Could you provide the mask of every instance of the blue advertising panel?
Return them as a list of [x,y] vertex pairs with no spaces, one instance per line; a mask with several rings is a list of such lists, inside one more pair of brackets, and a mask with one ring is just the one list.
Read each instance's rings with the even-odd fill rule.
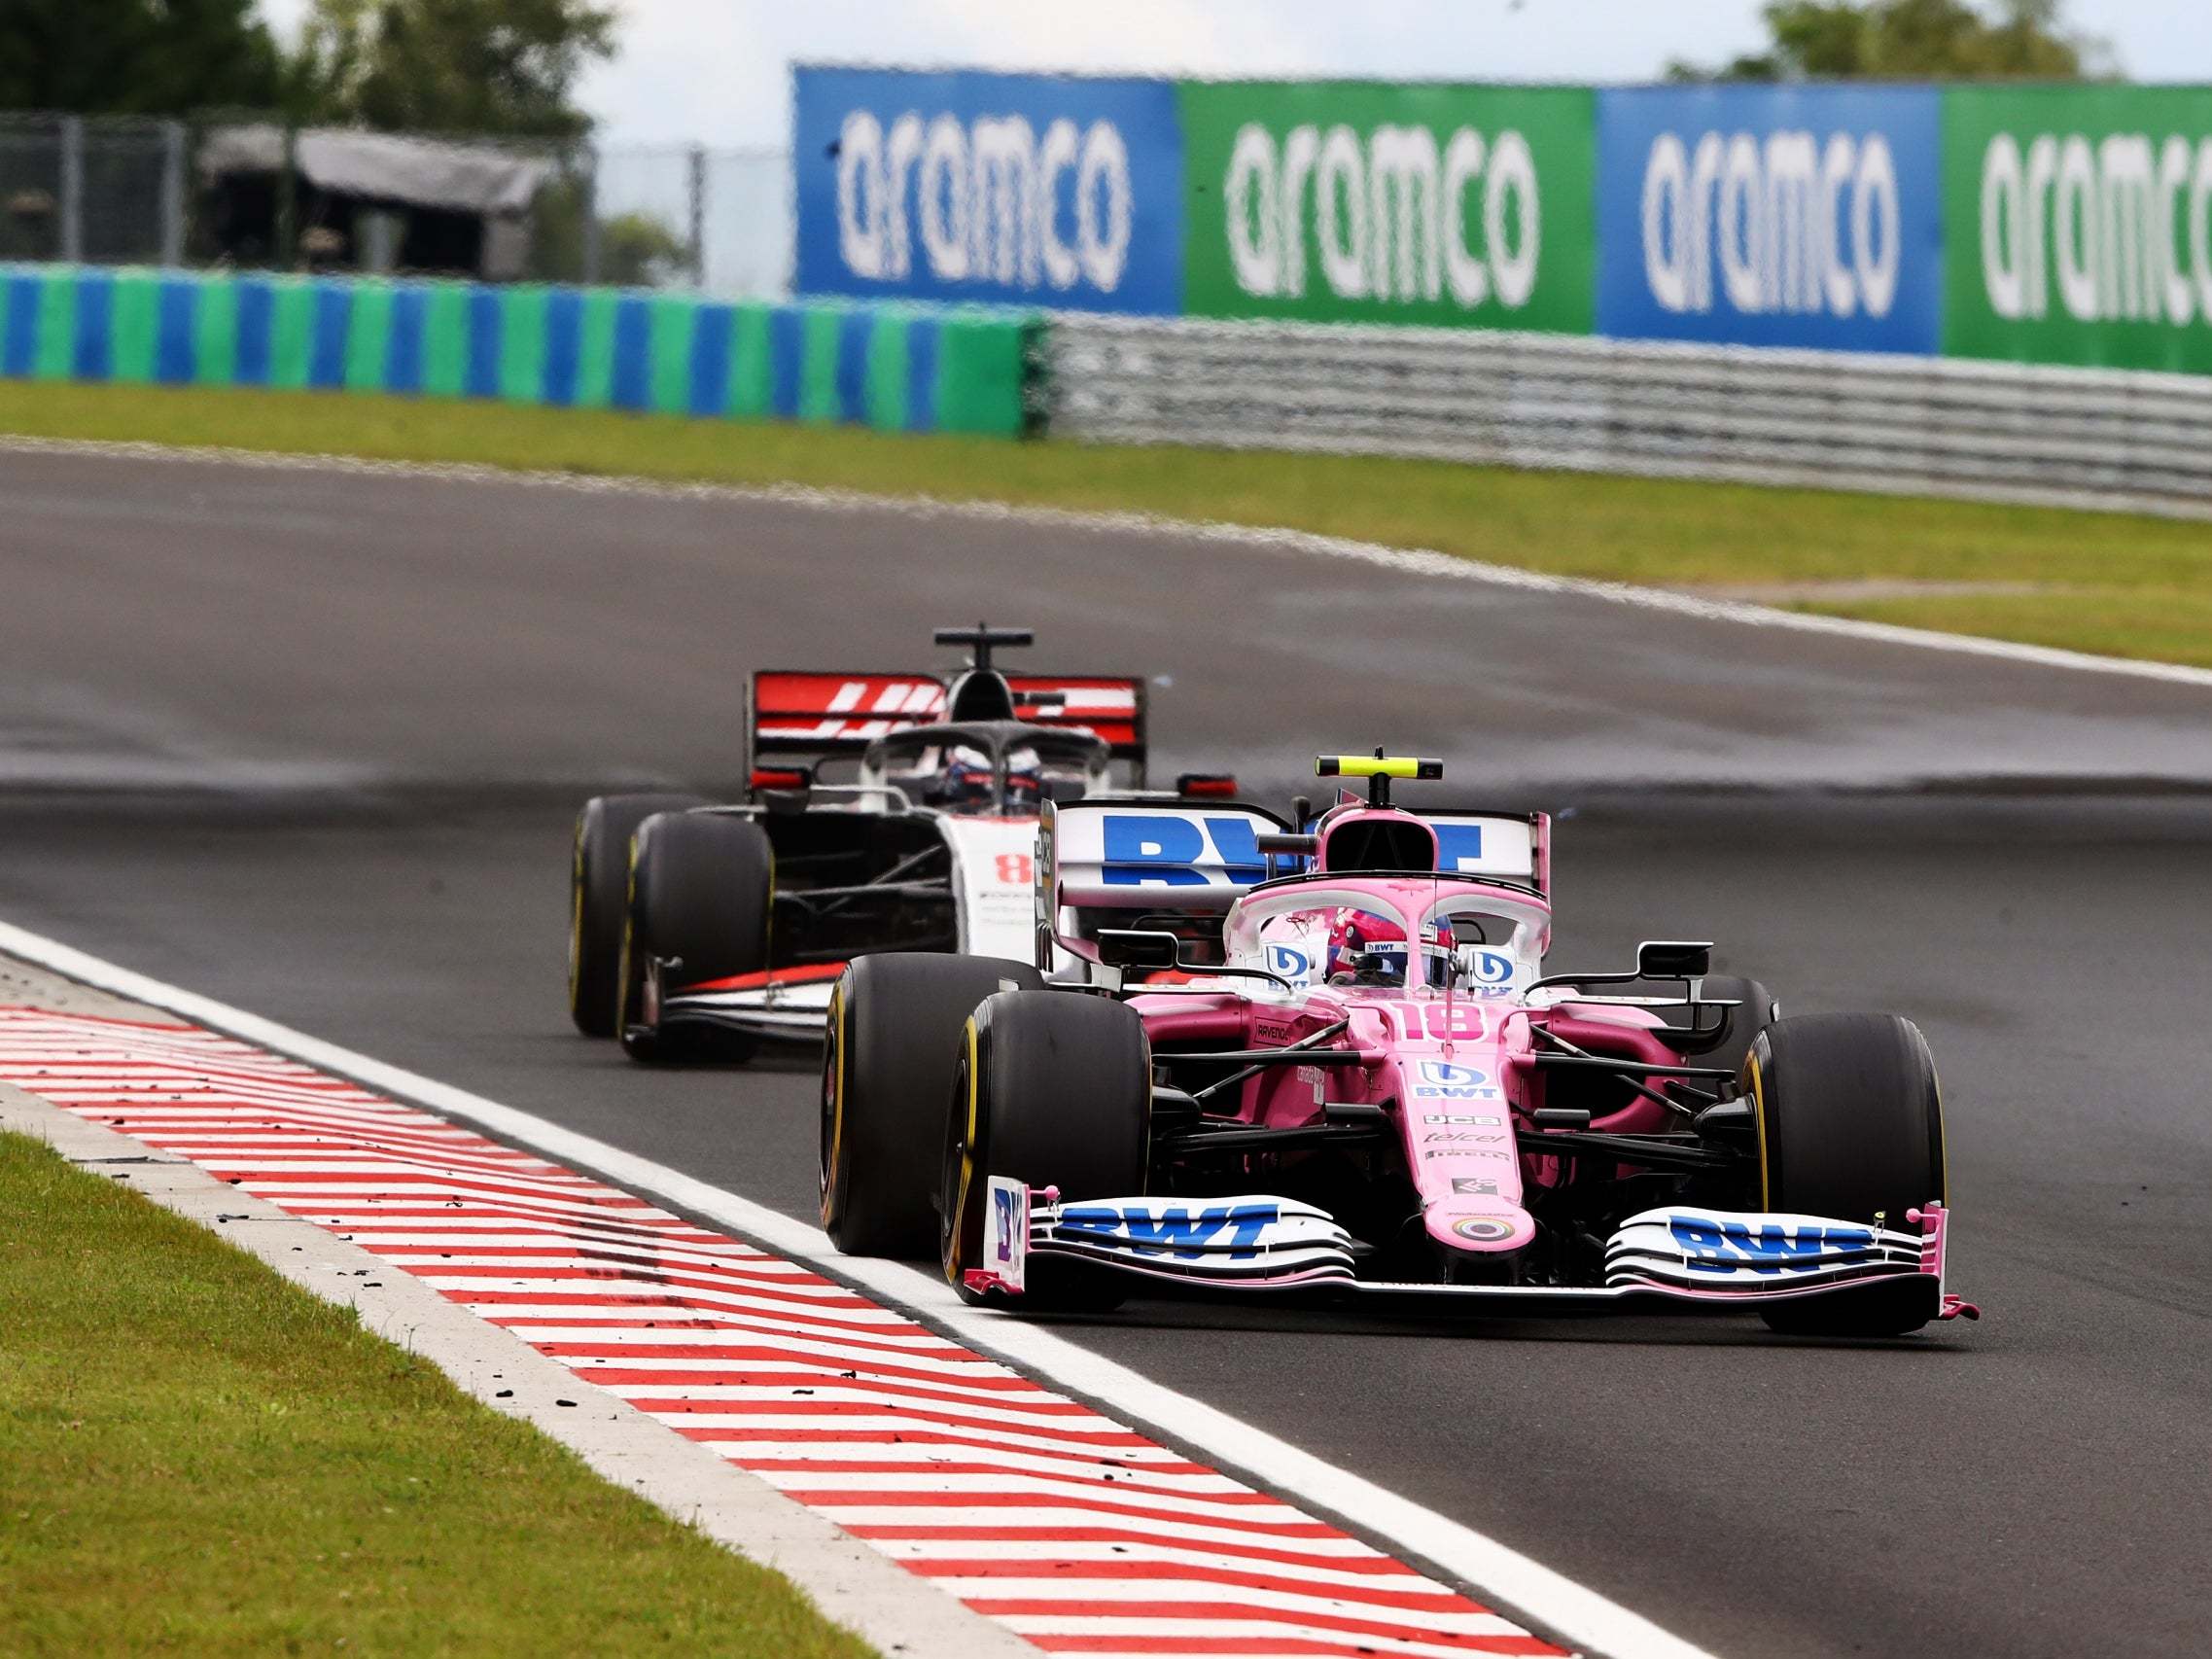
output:
[[798,292],[1143,313],[1172,313],[1180,309],[1183,232],[1182,143],[1173,85],[1162,81],[810,68],[795,71],[794,136]]
[[1942,292],[1940,93],[1931,88],[1718,86],[1607,90],[1598,92],[1598,333],[1615,337],[1933,354],[1939,348]]

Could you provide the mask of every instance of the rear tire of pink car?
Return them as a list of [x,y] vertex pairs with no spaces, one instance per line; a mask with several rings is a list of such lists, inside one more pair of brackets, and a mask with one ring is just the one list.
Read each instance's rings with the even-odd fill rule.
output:
[[[1906,1212],[1929,1202],[1948,1202],[1940,1086],[1925,1039],[1914,1024],[1896,1015],[1862,1013],[1797,1016],[1775,1021],[1754,1041],[1744,1075],[1758,1113],[1764,1188],[1759,1208],[1914,1230]],[[1797,1335],[1874,1337],[1901,1335],[1919,1328],[1939,1313],[1937,1293],[1925,1279],[1881,1282],[1773,1305],[1761,1311],[1771,1329]]]
[[820,1164],[823,1226],[842,1254],[927,1260],[938,1245],[938,1160],[965,1026],[978,1005],[1009,983],[1028,988],[1042,984],[1031,966],[994,958],[887,951],[853,960],[832,998],[825,1042]]

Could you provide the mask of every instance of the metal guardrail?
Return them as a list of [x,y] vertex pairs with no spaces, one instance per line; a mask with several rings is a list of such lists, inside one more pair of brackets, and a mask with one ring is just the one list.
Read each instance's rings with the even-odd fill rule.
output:
[[1521,467],[1795,484],[2212,516],[2212,377],[1788,350],[1757,350],[1492,332],[1209,323],[1058,315],[1041,334],[1040,391],[1044,423],[1053,434],[1099,441],[1402,455]]

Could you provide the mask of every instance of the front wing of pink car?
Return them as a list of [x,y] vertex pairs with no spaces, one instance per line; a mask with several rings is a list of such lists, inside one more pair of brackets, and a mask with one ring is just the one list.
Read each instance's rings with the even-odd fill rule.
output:
[[982,1266],[967,1273],[967,1288],[1020,1299],[1033,1262],[1057,1258],[1206,1289],[1465,1298],[1503,1304],[1612,1304],[1657,1300],[1723,1307],[1833,1294],[1877,1281],[1923,1280],[1938,1319],[1979,1318],[1979,1309],[1945,1288],[1947,1211],[1934,1202],[1901,1217],[1910,1231],[1797,1214],[1727,1212],[1683,1205],[1651,1209],[1625,1219],[1607,1244],[1602,1285],[1519,1285],[1377,1281],[1358,1277],[1352,1239],[1332,1218],[1312,1206],[1266,1194],[1189,1200],[1139,1197],[1064,1201],[1059,1192],[994,1178]]

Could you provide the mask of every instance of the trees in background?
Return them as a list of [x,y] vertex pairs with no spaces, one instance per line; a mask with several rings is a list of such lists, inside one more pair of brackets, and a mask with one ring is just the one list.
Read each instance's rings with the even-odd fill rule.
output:
[[615,48],[614,10],[588,0],[316,0],[289,72],[291,112],[300,119],[383,129],[547,138],[579,137],[591,122],[572,101],[576,84],[589,61],[611,57]]
[[1715,68],[1676,62],[1668,67],[1670,81],[1780,81],[1809,79],[1970,80],[1990,79],[2076,80],[2110,72],[2109,53],[2101,42],[2066,30],[2061,0],[2000,0],[1991,11],[1958,0],[1773,0],[1763,11],[1772,41],[1768,51]]
[[276,43],[253,0],[0,0],[0,110],[171,116],[218,109],[279,110],[298,122],[403,130],[559,139],[582,135],[591,124],[574,102],[575,87],[588,63],[614,54],[614,10],[588,0],[314,0],[300,42],[289,53]]
[[280,51],[256,10],[256,0],[0,0],[0,109],[163,116],[212,106],[267,107],[277,100],[283,79]]

